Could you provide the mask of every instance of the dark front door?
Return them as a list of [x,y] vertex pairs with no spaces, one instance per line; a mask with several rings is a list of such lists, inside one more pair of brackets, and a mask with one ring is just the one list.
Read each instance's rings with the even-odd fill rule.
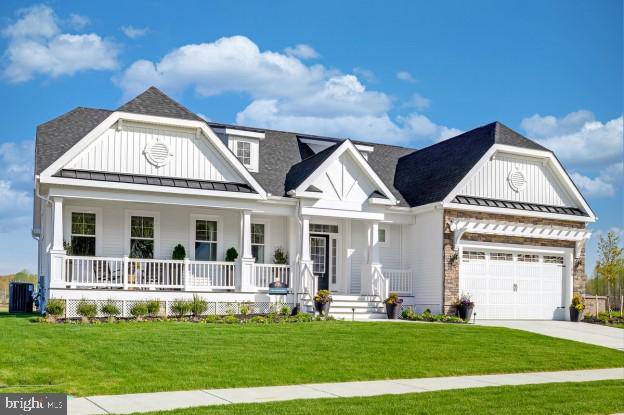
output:
[[318,278],[318,289],[329,289],[329,235],[322,235],[312,234],[310,237],[310,252],[313,263],[313,273],[320,278]]

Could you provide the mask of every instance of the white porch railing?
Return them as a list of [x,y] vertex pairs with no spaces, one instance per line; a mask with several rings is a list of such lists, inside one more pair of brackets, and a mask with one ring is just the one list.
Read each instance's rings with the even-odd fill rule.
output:
[[258,263],[253,266],[252,287],[259,289],[268,289],[270,283],[276,281],[280,281],[286,284],[290,287],[291,285],[291,268],[289,265],[273,264],[264,264]]
[[389,292],[389,281],[387,277],[383,273],[378,266],[373,266],[372,272],[372,276],[371,280],[373,288],[373,294],[377,296],[383,300],[388,297]]
[[236,271],[234,262],[224,262],[188,261],[189,267],[187,283],[187,287],[194,290],[209,289],[235,289],[235,273]]
[[[191,291],[232,290],[236,288],[237,268],[234,262],[216,261],[169,260],[102,257],[65,256],[63,263],[62,279],[64,284],[74,288],[170,289]],[[257,291],[268,290],[270,283],[277,280],[284,282],[290,287],[293,282],[290,265],[266,264],[254,264],[250,284],[252,290]]]
[[412,270],[393,269],[389,269],[383,268],[382,271],[384,275],[389,281],[389,291],[399,294],[408,295],[413,295],[413,275]]

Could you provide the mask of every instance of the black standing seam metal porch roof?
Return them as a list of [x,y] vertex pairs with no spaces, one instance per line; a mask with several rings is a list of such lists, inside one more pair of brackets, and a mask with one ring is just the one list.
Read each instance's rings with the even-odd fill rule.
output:
[[503,208],[537,212],[544,213],[551,213],[578,216],[589,216],[585,212],[580,209],[572,207],[567,207],[555,206],[531,203],[483,198],[469,196],[457,195],[452,202],[454,203],[477,206]]
[[209,190],[246,193],[257,193],[251,186],[241,183],[221,182],[168,177],[126,174],[102,172],[79,170],[72,170],[64,169],[55,174],[55,177],[70,178],[75,179],[124,183],[148,185],[168,187],[184,188],[202,190]]

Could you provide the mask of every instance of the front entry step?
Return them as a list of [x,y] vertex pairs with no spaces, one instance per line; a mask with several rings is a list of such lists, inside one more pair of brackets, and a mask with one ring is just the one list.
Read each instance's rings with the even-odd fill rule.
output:
[[[351,320],[386,319],[385,306],[378,296],[370,295],[332,295],[333,300],[330,309],[330,315],[338,319]],[[311,298],[303,302],[305,311],[310,312],[314,312],[314,302]]]

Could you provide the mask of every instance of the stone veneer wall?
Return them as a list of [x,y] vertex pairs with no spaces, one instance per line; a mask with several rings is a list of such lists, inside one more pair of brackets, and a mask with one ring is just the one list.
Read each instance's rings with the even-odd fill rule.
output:
[[[443,221],[443,262],[444,282],[443,297],[443,309],[446,314],[453,311],[452,303],[459,297],[459,262],[456,253],[453,248],[453,234],[448,225],[449,220],[455,218],[462,218],[484,220],[493,220],[526,223],[534,225],[540,225],[563,226],[573,228],[585,228],[585,223],[577,222],[512,215],[506,215],[454,210],[445,210]],[[462,240],[543,246],[574,248],[576,244],[572,241],[562,241],[558,240],[503,236],[466,233],[462,236]],[[585,270],[585,246],[583,246],[579,259],[574,258],[573,273],[573,292],[583,294],[585,290],[586,277]]]

